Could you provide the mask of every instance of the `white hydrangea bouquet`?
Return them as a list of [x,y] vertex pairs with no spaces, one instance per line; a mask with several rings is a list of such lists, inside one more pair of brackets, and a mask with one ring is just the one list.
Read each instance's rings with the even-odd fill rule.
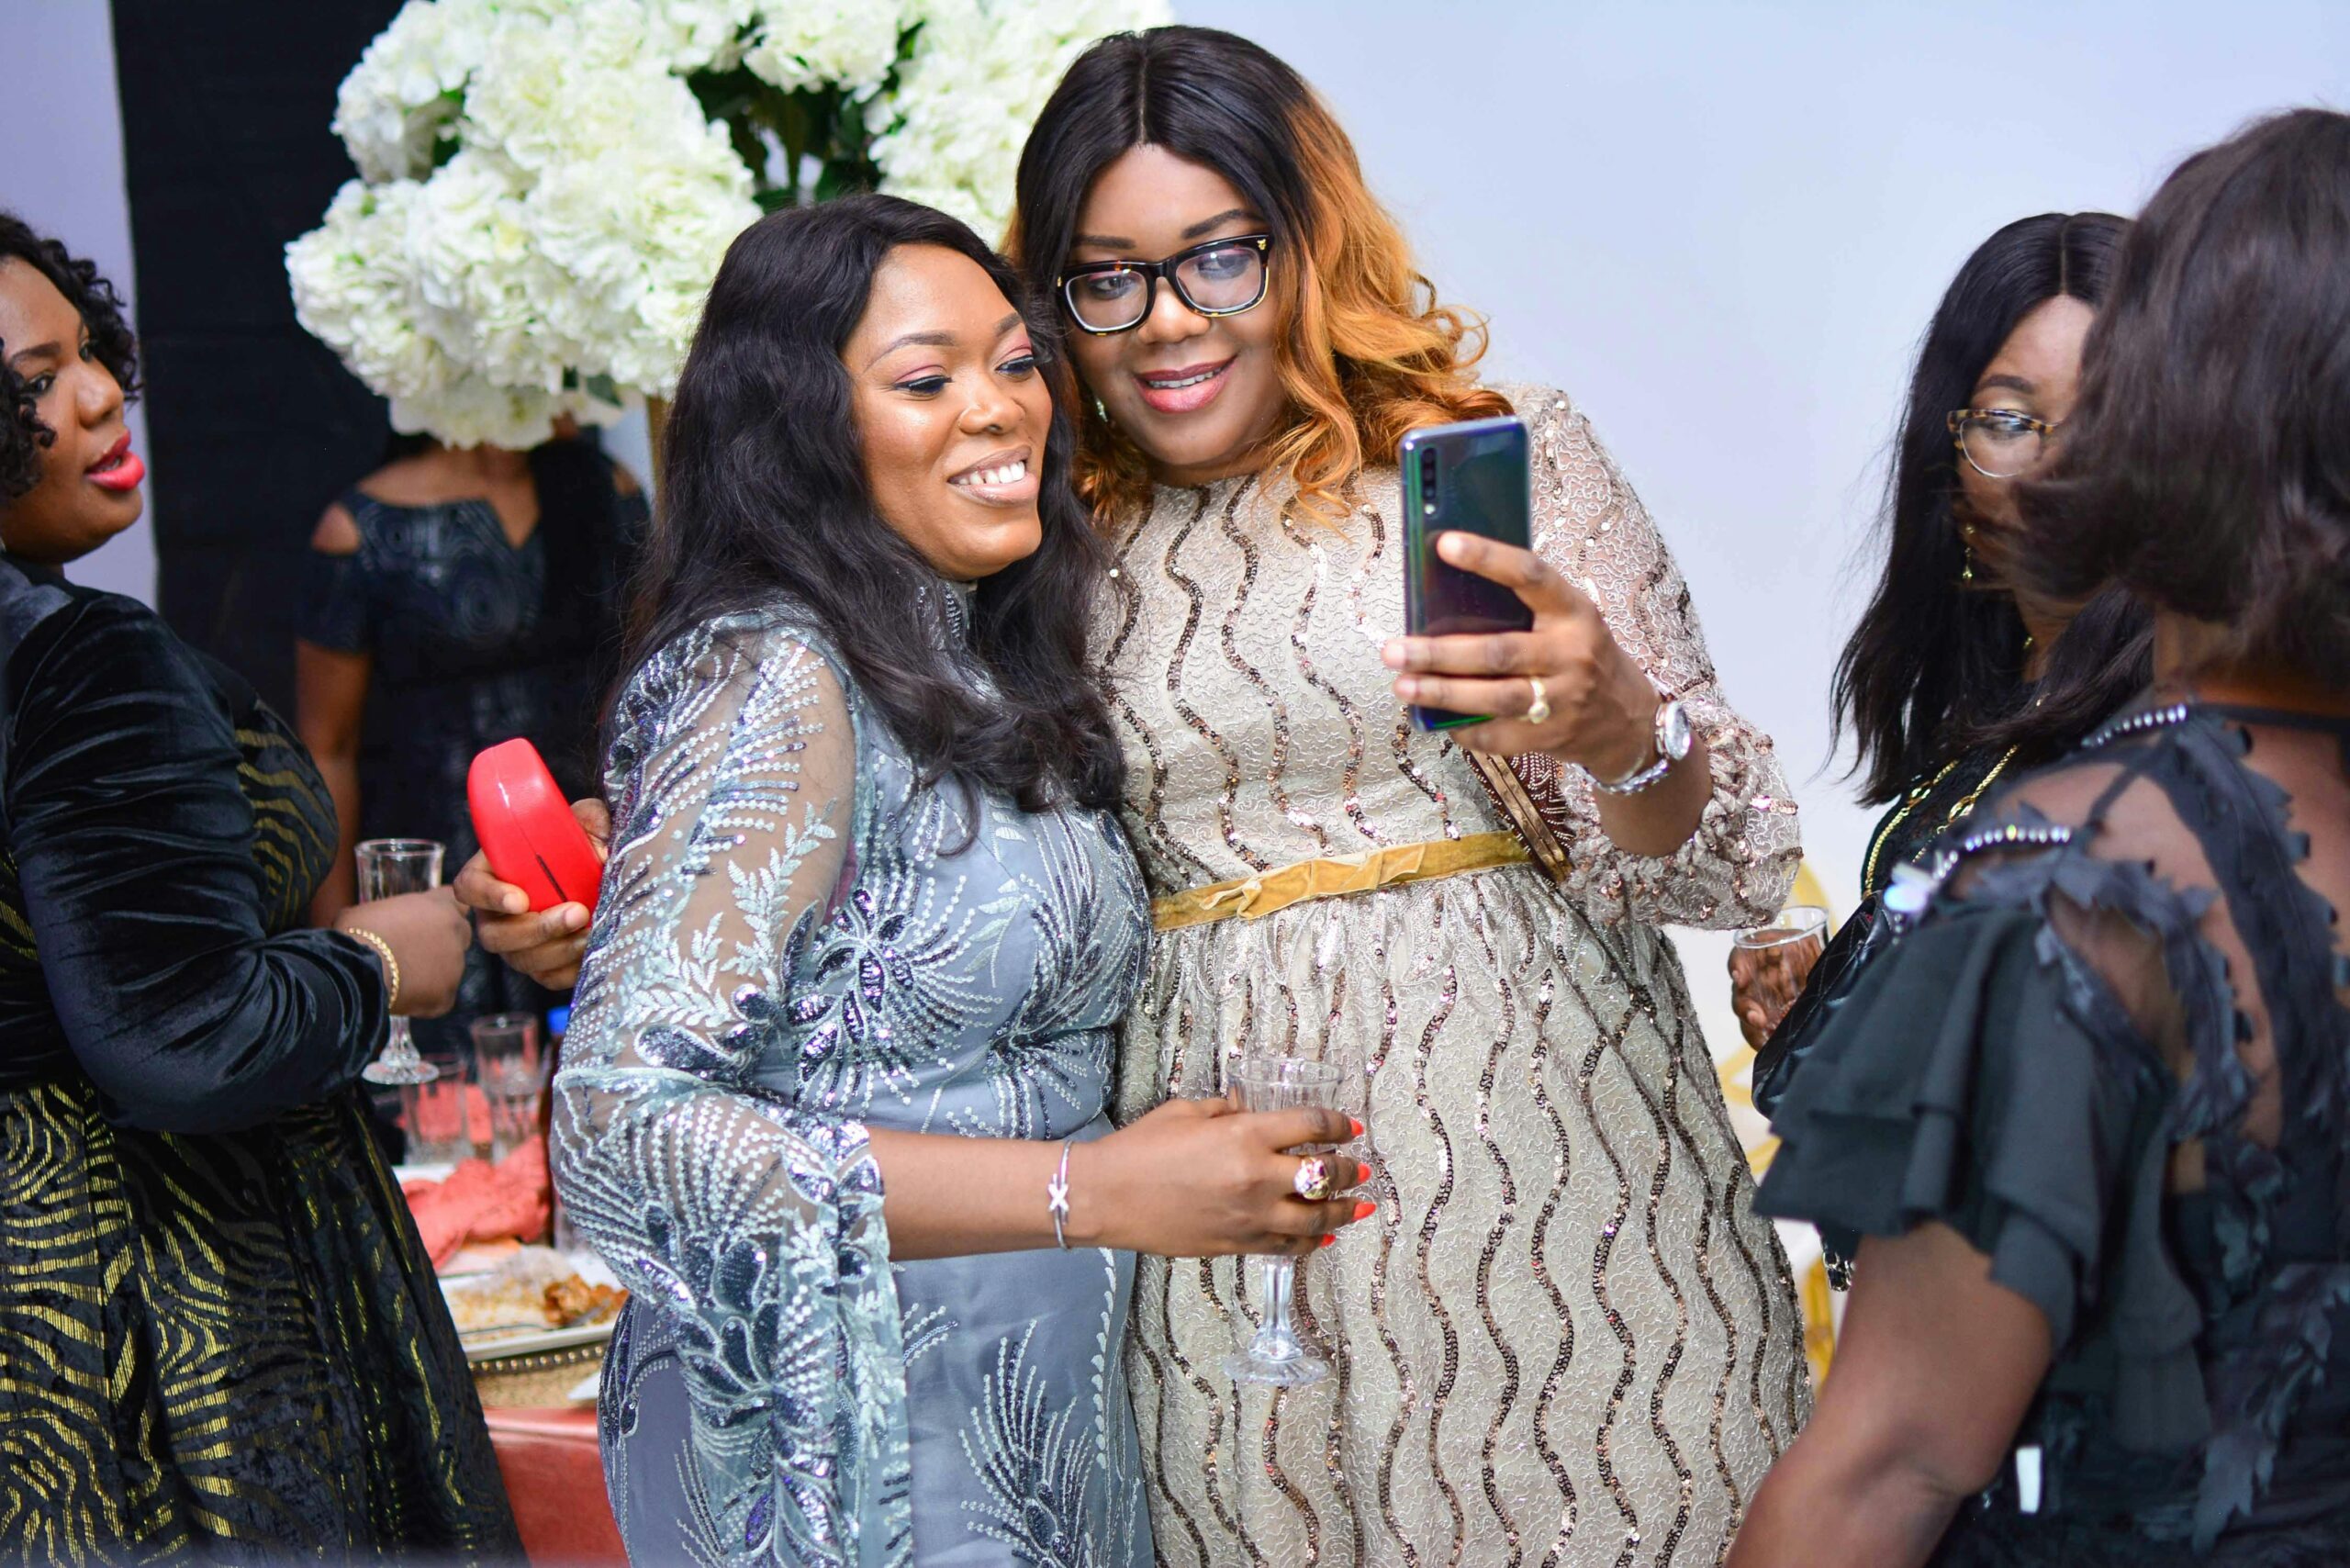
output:
[[765,210],[858,189],[882,189],[955,212],[992,240],[1006,225],[1019,148],[1045,99],[1076,54],[1101,35],[1165,20],[1166,0],[409,0],[341,85],[334,125],[360,174],[336,195],[321,225],[286,248],[297,318],[390,405],[394,427],[458,444],[536,445],[560,416],[609,424],[634,402],[670,395],[707,289],[730,241]]

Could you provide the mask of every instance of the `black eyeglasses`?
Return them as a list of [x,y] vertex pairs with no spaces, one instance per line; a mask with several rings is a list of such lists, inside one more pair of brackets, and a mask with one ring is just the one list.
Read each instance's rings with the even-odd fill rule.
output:
[[1268,288],[1270,234],[1257,234],[1212,240],[1157,262],[1113,261],[1083,264],[1067,269],[1055,281],[1074,324],[1091,335],[1108,335],[1134,329],[1149,317],[1158,282],[1165,280],[1186,307],[1203,317],[1218,318],[1240,314],[1260,304]]
[[2015,410],[1964,409],[1950,411],[1945,421],[1964,461],[1985,477],[2002,480],[2018,477],[2037,465],[2061,423],[2042,420]]

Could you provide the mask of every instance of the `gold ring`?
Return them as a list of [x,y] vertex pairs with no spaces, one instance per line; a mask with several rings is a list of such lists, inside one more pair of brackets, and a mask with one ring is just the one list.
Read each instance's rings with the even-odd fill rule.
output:
[[1538,677],[1528,677],[1531,695],[1530,701],[1523,716],[1526,722],[1536,724],[1546,722],[1551,715],[1551,709],[1548,701],[1545,683]]
[[1293,1181],[1293,1188],[1299,1197],[1310,1202],[1323,1202],[1330,1198],[1335,1189],[1327,1161],[1320,1156],[1308,1156],[1301,1159]]

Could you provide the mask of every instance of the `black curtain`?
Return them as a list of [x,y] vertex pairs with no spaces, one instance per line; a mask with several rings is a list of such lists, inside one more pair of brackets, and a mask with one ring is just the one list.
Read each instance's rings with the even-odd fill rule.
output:
[[307,541],[319,513],[347,486],[378,465],[388,432],[384,407],[295,322],[284,265],[284,245],[317,224],[336,188],[355,172],[329,128],[339,82],[398,8],[398,0],[113,0],[112,17],[122,114],[155,509],[159,609],[180,633],[244,675],[280,711],[292,714],[292,646]]

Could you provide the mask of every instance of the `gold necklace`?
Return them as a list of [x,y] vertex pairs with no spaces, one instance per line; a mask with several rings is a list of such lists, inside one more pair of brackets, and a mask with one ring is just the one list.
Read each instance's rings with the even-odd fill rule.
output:
[[[1961,756],[1945,765],[1930,780],[1910,790],[1899,809],[1877,833],[1864,865],[1863,890],[1879,887],[1877,872],[1884,847],[1912,812],[1928,799],[1964,760]],[[1952,827],[1967,816],[2016,756],[2019,748],[2011,745],[1971,791],[1958,801],[1945,817],[1944,829]]]

